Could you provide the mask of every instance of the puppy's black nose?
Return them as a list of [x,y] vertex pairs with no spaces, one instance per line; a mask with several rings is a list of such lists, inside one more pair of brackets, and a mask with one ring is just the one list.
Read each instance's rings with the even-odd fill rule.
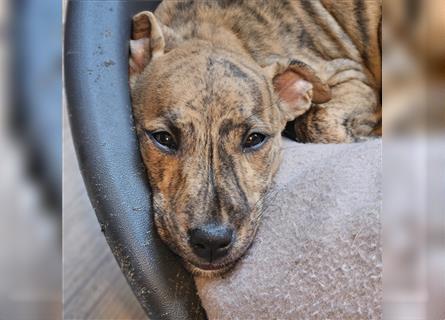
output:
[[190,230],[190,244],[195,254],[209,262],[211,262],[226,255],[232,245],[233,239],[233,230],[229,227],[218,225],[208,225]]

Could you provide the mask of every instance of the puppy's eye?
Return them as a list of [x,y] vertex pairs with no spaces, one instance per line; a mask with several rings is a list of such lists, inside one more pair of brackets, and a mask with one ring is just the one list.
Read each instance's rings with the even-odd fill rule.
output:
[[164,150],[169,151],[173,151],[177,150],[177,145],[175,141],[175,140],[171,134],[165,131],[158,131],[160,132],[148,133],[159,147]]
[[258,133],[252,133],[246,138],[242,146],[245,151],[254,150],[255,150],[264,144],[266,137],[264,134]]

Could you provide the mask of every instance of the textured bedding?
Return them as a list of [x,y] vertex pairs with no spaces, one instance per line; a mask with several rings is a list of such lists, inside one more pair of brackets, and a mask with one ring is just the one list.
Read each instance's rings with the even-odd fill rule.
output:
[[202,303],[210,319],[380,319],[382,291],[382,258],[380,238],[381,176],[381,140],[374,140],[360,143],[340,145],[300,144],[284,139],[283,144],[283,162],[275,180],[272,201],[265,213],[255,241],[243,259],[223,278],[211,279],[195,278]]

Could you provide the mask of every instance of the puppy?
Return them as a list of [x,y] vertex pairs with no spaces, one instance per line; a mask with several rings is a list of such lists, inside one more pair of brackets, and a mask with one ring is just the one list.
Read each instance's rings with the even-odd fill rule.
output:
[[268,198],[269,187],[280,163],[280,144],[282,131],[299,142],[332,143],[354,142],[378,132],[380,120],[380,2],[360,0],[231,1],[227,0],[190,1],[163,1],[155,12],[142,12],[133,17],[133,29],[130,44],[129,75],[134,114],[141,152],[153,193],[154,223],[163,241],[184,260],[186,267],[193,273],[206,276],[214,276],[229,270],[252,243]]

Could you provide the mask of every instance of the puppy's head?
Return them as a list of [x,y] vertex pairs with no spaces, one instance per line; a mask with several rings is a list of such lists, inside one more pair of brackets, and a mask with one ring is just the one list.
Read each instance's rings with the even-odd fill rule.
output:
[[183,40],[168,28],[160,24],[151,12],[142,12],[133,19],[133,37],[131,41],[130,70],[130,85],[137,131],[142,155],[147,171],[153,194],[153,206],[155,223],[160,236],[169,247],[184,259],[190,271],[203,275],[215,275],[228,269],[242,256],[253,240],[264,206],[271,180],[280,163],[280,136],[286,122],[295,118],[309,107],[314,93],[323,94],[322,90],[314,90],[314,81],[309,81],[310,71],[305,65],[276,63],[263,68],[246,56],[223,49],[201,40]]

